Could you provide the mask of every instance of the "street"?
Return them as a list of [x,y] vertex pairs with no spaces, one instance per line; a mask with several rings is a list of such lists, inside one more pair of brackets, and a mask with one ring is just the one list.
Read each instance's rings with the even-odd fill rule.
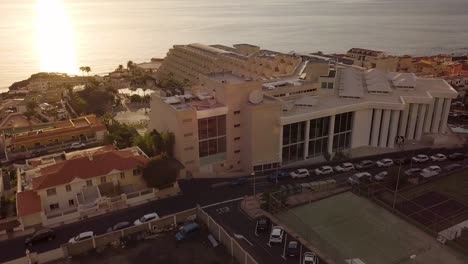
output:
[[[61,244],[65,243],[72,237],[82,232],[89,231],[93,231],[97,235],[105,233],[108,228],[119,222],[126,221],[132,222],[147,213],[155,212],[162,216],[168,215],[173,213],[195,207],[197,204],[204,206],[253,194],[253,177],[246,184],[239,186],[230,186],[230,179],[200,179],[184,180],[179,183],[183,194],[176,197],[155,201],[99,216],[74,223],[54,228],[57,236],[55,240],[33,246],[29,251],[36,252],[43,252],[60,247]],[[339,183],[344,183],[348,177],[357,172],[354,171],[342,173],[333,173],[328,175],[320,176],[311,175],[310,177],[299,179],[293,179],[289,178],[275,183],[269,182],[265,176],[258,176],[255,180],[255,187],[257,193],[263,192],[272,189],[277,185],[308,182],[331,178],[335,179]],[[26,248],[24,244],[24,237],[17,238],[0,242],[0,263],[24,256]],[[253,233],[252,225],[254,222],[240,215],[242,212],[238,211],[234,203],[231,207],[232,216],[221,220],[236,228],[238,228],[246,238],[253,243],[257,243],[258,238],[252,237]],[[427,162],[420,164],[409,164],[402,167],[402,172],[411,166],[416,167],[423,168],[433,165],[438,165],[442,167],[452,163],[458,163],[464,165],[468,165],[468,160],[462,161]],[[423,154],[441,153],[448,154],[454,153],[454,150],[434,150]],[[364,171],[374,174],[387,169],[375,167]],[[390,157],[397,157],[402,158],[403,155],[392,153]],[[318,165],[306,167],[311,170],[319,166]],[[265,252],[255,254],[263,254],[267,257],[269,253]],[[275,257],[279,253],[275,251]],[[252,230],[250,233],[245,230]],[[421,153],[416,150],[416,154]],[[378,159],[383,158],[380,155]]]

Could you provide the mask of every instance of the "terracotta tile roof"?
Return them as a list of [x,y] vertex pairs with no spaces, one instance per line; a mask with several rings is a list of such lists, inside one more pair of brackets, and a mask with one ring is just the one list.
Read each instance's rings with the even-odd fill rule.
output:
[[31,190],[26,191],[17,193],[17,210],[18,216],[22,216],[29,215],[35,213],[41,212],[42,208],[40,198],[35,191]]
[[69,160],[64,161],[41,169],[41,176],[33,178],[32,185],[34,190],[48,188],[69,183],[76,178],[84,179],[88,179],[104,175],[106,175],[113,170],[117,170],[121,171],[136,168],[139,166],[144,166],[149,160],[145,157],[140,155],[136,156],[130,150],[126,151],[124,150],[119,151],[118,150],[101,153],[96,153],[90,156],[81,156],[73,157]]
[[[100,122],[100,121],[97,117],[93,115],[88,115],[90,116],[81,117],[74,120],[79,120],[78,125],[73,125],[73,120],[70,120],[59,123],[55,125],[55,128],[46,130],[44,130],[40,133],[33,133],[18,135],[14,136],[11,140],[11,144],[18,144],[31,141],[36,141],[40,139],[44,139],[56,137],[61,135],[72,134],[85,133],[91,131],[95,132],[107,130],[106,126]],[[84,120],[90,121],[86,122],[83,126]]]

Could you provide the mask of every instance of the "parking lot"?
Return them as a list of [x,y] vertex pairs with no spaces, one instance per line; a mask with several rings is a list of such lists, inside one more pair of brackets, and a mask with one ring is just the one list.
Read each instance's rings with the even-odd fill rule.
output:
[[233,264],[238,263],[230,256],[222,245],[213,248],[207,238],[208,234],[206,230],[202,230],[194,239],[180,243],[175,242],[174,232],[165,233],[155,238],[149,240],[137,241],[134,245],[129,245],[124,248],[117,247],[115,248],[108,247],[103,252],[97,253],[91,253],[87,255],[77,257],[67,260],[62,260],[56,263],[67,263],[71,264],[80,263],[89,264],[134,263],[142,264],[147,263],[164,263],[183,264],[220,263]]
[[[210,207],[204,209],[213,219],[223,226],[230,235],[237,238],[239,243],[260,263],[269,263],[273,264],[278,263],[302,263],[303,257],[302,257],[307,250],[299,244],[298,247],[298,257],[288,257],[287,254],[288,251],[287,246],[290,241],[298,241],[285,232],[281,241],[281,243],[269,243],[271,227],[263,232],[256,232],[256,220],[249,217],[240,209],[240,205],[238,201],[234,201]],[[325,262],[319,260],[316,264]]]

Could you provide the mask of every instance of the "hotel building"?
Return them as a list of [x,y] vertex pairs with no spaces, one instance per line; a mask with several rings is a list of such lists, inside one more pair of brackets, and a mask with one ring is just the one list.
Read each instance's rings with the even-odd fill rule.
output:
[[[376,69],[367,70],[359,67],[340,65],[331,60],[317,56],[273,53],[284,59],[277,60],[273,55],[269,60],[279,63],[283,61],[295,62],[288,74],[266,75],[257,70],[250,74],[232,69],[228,71],[193,70],[189,73],[194,76],[196,83],[182,96],[164,97],[153,95],[151,103],[150,128],[160,131],[172,131],[175,135],[175,157],[186,167],[187,175],[215,175],[230,172],[257,172],[315,159],[327,153],[332,154],[338,151],[348,152],[358,147],[395,148],[395,138],[402,135],[407,141],[418,141],[426,134],[445,133],[451,100],[457,96],[457,92],[441,79],[420,78],[411,73],[397,73]],[[161,68],[176,69],[165,73],[177,78],[186,78],[187,71],[186,65],[195,61],[192,56],[180,57],[180,64],[173,62],[168,67],[165,60]],[[226,51],[214,46],[197,45],[198,49],[209,51],[212,57],[227,56]],[[257,52],[242,54],[232,48],[229,57],[246,56],[248,62],[262,52],[258,47]],[[269,66],[275,68],[275,63]]]

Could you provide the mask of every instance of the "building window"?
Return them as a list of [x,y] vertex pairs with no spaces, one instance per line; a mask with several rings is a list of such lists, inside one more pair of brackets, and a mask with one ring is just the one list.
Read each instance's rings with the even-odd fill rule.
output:
[[333,82],[329,82],[328,85],[327,89],[328,88],[329,89],[333,89],[334,85],[334,83]]
[[234,115],[239,115],[240,113],[239,109],[238,111],[234,111]]
[[328,151],[328,147],[329,129],[330,117],[323,117],[325,118],[314,119],[310,121],[309,136],[309,143],[308,141],[309,147],[307,157],[314,157],[319,156]]
[[240,140],[240,137],[236,137],[235,136],[234,141],[236,141]]
[[59,204],[57,203],[53,203],[55,204],[50,204],[49,206],[51,211],[59,209]]
[[120,172],[120,179],[125,179],[125,173],[124,172]]
[[70,199],[68,202],[69,206],[74,206],[74,204],[75,204],[73,199]]
[[352,127],[353,112],[349,112],[341,114],[335,116],[335,124],[333,140],[333,150],[336,151],[350,148],[351,145]]
[[86,183],[87,186],[92,186],[93,185],[92,180],[87,180]]
[[297,161],[303,159],[304,155],[304,146],[305,136],[306,122],[300,122],[296,123],[290,124],[283,126],[283,133],[282,146],[283,144],[282,153],[282,158],[283,162],[287,163]]
[[47,196],[52,196],[56,195],[56,189],[54,188],[50,188],[52,189],[47,189],[47,190],[46,193],[47,191]]
[[198,121],[199,148],[199,157],[204,157],[226,152],[226,115],[200,119]]
[[101,184],[103,183],[107,183],[105,182],[107,181],[105,176],[101,177],[100,180]]
[[193,136],[193,133],[188,133],[183,135],[185,136],[183,137],[189,137]]
[[321,88],[324,89],[328,88],[327,87],[327,83],[326,82],[322,82],[321,84]]
[[234,128],[239,128],[240,126],[240,124],[236,124],[235,123]]
[[69,184],[65,186],[66,191],[69,192],[71,191],[71,184],[70,186]]
[[235,150],[234,153],[240,153],[240,150]]
[[141,175],[142,172],[141,169],[134,169],[133,171],[133,175],[136,176]]

